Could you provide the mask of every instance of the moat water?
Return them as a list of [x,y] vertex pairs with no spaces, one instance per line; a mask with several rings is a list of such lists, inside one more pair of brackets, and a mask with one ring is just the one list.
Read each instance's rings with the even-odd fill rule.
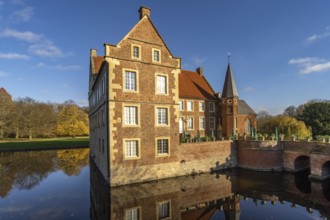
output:
[[95,166],[89,162],[89,149],[42,151],[26,152],[0,153],[0,219],[80,219],[179,219],[183,220],[206,219],[242,219],[291,219],[330,219],[330,181],[317,182],[310,181],[305,173],[296,174],[256,172],[237,169],[228,170],[224,172],[174,178],[138,184],[108,188]]

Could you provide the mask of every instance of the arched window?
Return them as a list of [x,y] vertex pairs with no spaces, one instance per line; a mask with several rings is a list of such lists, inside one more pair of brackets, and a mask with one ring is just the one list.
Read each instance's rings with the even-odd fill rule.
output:
[[250,119],[246,119],[245,124],[245,132],[246,134],[250,134],[251,132],[251,123]]

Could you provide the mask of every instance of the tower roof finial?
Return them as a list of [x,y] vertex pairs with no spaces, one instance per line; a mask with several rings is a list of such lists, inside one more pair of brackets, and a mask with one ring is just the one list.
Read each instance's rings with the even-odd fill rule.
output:
[[228,63],[229,64],[230,63],[231,53],[229,51],[227,55]]

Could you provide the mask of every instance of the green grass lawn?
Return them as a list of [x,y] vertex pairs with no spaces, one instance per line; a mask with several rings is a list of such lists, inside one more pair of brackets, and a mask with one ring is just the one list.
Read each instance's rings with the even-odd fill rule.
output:
[[9,150],[27,150],[32,149],[30,150],[37,149],[58,149],[69,148],[84,147],[88,147],[89,145],[89,137],[78,137],[74,138],[68,137],[64,137],[66,138],[37,138],[32,140],[24,139],[10,139],[0,140],[0,151]]

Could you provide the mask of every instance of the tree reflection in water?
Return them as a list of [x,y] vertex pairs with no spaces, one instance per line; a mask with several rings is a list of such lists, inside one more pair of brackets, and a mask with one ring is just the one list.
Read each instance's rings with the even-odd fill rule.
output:
[[85,167],[89,162],[89,149],[76,149],[72,150],[42,151],[17,152],[1,153],[0,158],[0,197],[5,198],[13,188],[29,190],[36,186],[51,173],[61,170],[68,175],[78,175],[84,166]]

